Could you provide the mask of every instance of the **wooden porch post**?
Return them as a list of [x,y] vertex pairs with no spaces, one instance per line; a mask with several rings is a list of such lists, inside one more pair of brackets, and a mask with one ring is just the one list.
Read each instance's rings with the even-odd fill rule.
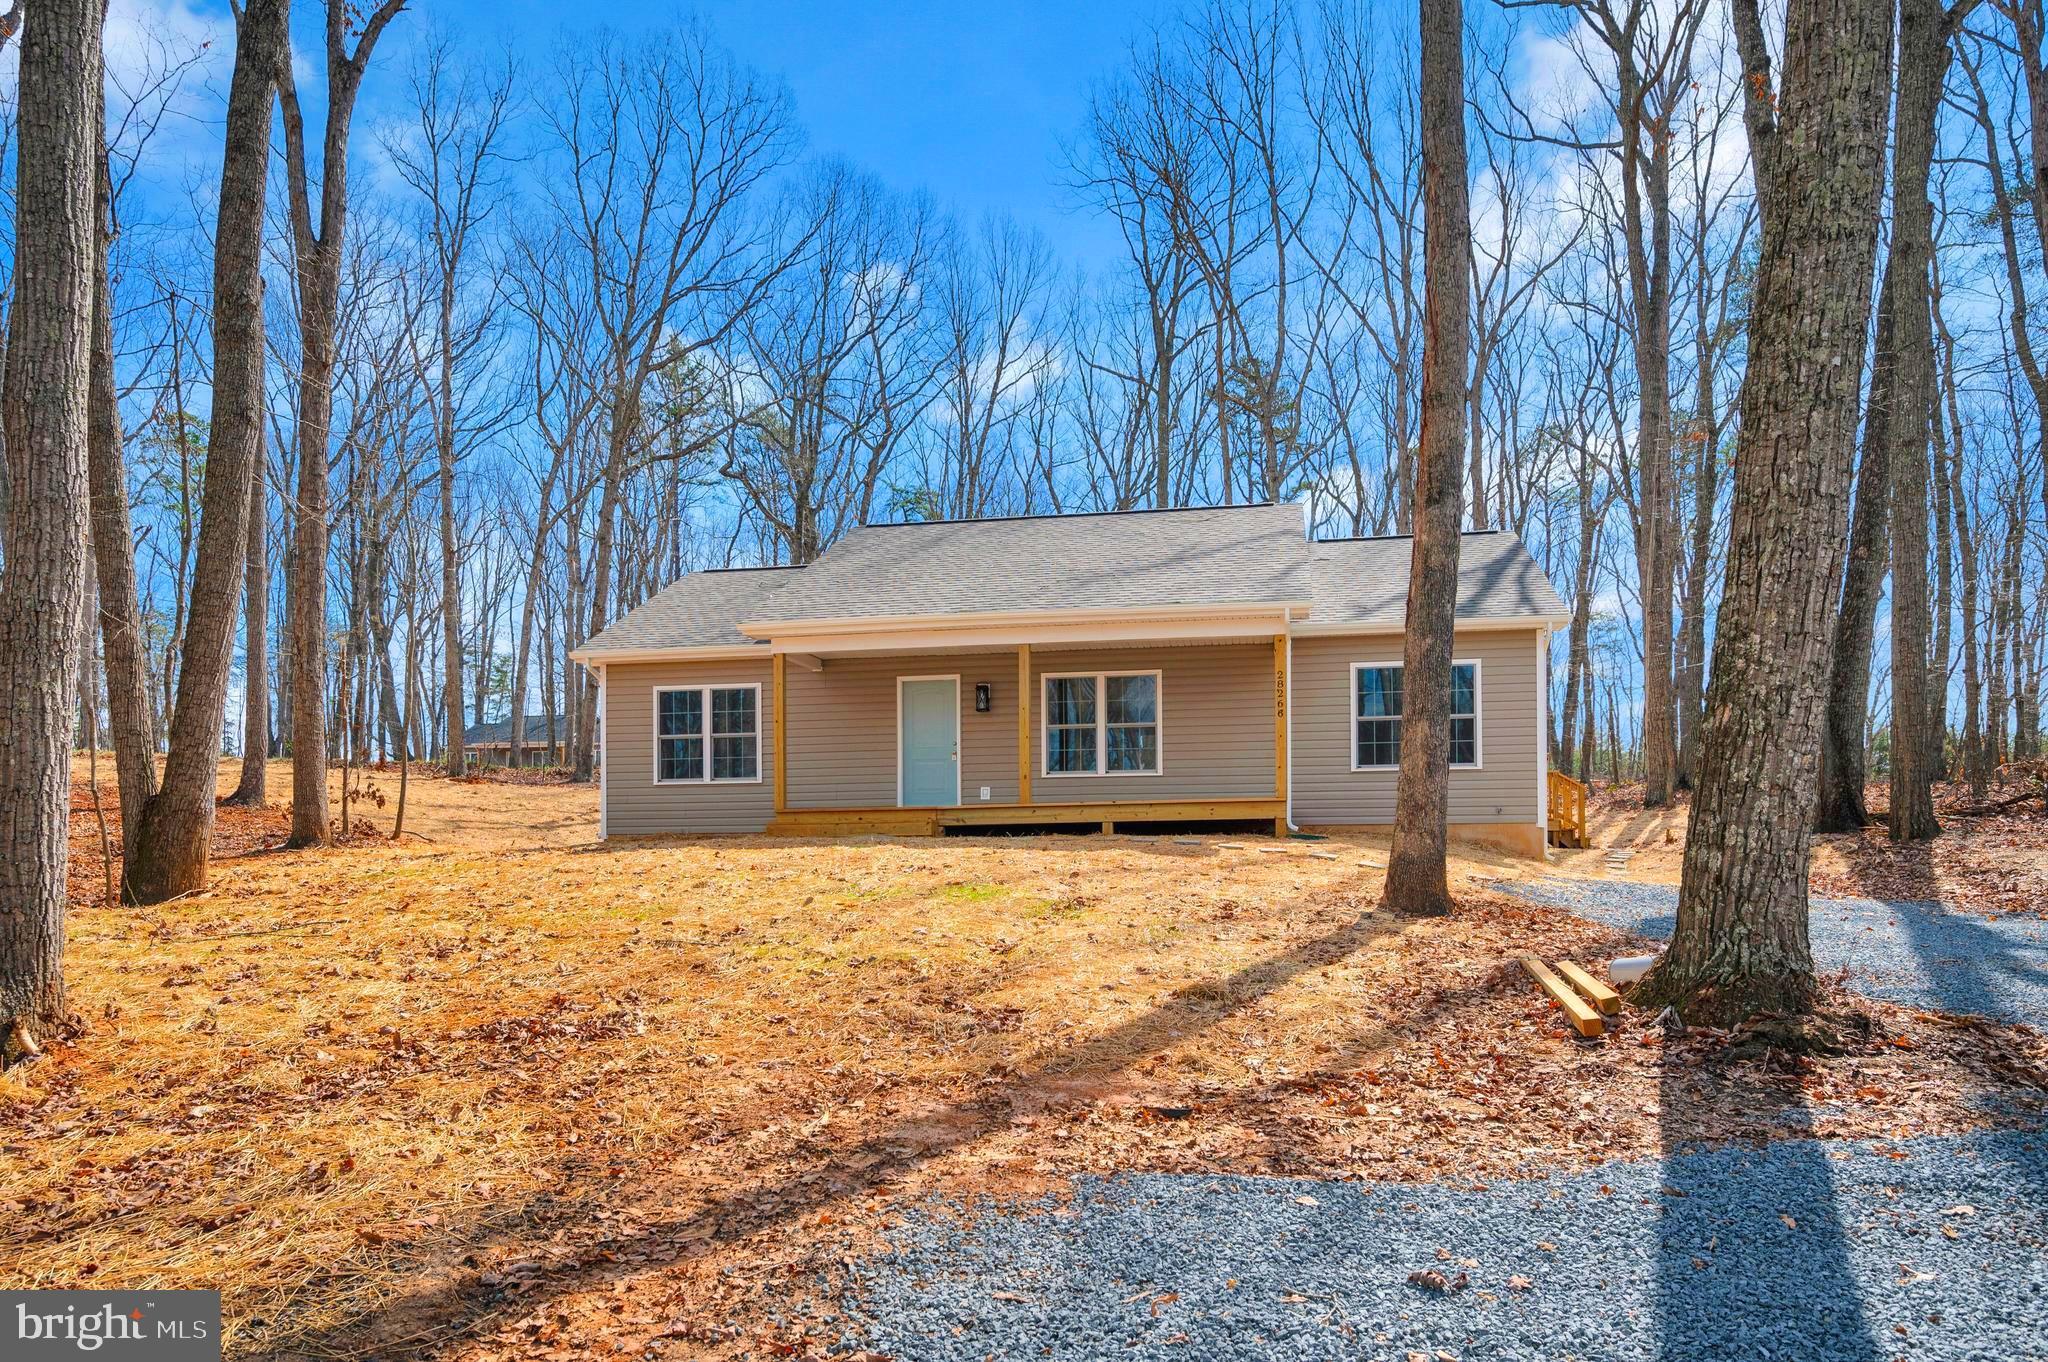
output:
[[1030,717],[1031,709],[1031,653],[1029,644],[1020,644],[1018,650],[1017,754],[1019,790],[1018,803],[1028,805],[1032,802]]
[[[1287,795],[1289,762],[1288,713],[1287,636],[1281,633],[1273,638],[1276,776],[1275,785],[1275,800],[1285,801]],[[1288,835],[1287,817],[1284,809],[1275,817],[1275,837],[1284,837]]]
[[772,659],[773,763],[773,805],[775,813],[780,814],[786,810],[786,693],[785,689],[786,655],[777,651]]

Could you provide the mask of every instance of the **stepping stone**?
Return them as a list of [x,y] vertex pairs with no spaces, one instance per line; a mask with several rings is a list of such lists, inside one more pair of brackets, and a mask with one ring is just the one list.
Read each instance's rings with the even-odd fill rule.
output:
[[1311,858],[1332,861],[1336,861],[1341,859],[1336,853],[1321,851],[1312,851],[1306,854]]
[[1239,850],[1246,849],[1245,844],[1233,842],[1219,842],[1214,845],[1220,849],[1226,849]]
[[1198,846],[1203,844],[1202,840],[1198,838],[1172,838],[1173,844],[1180,845]]

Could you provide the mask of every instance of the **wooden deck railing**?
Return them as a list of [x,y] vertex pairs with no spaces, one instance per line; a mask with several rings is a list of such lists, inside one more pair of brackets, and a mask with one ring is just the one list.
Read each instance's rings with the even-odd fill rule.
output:
[[1562,772],[1551,769],[1548,773],[1548,828],[1551,842],[1559,845],[1582,848],[1590,845],[1587,826],[1587,786]]

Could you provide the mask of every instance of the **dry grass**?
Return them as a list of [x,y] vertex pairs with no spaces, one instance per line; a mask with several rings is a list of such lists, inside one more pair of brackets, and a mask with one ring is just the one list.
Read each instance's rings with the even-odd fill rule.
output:
[[149,910],[84,907],[74,914],[68,968],[85,1032],[0,1081],[0,1257],[9,1285],[221,1286],[232,1355],[555,1354],[617,1342],[693,1356],[811,1350],[833,1324],[769,1321],[924,1193],[1044,1191],[1070,1173],[1138,1168],[1420,1179],[1524,1176],[1664,1147],[1674,1138],[1783,1134],[1788,1104],[1823,1103],[1828,1133],[1887,1135],[1976,1119],[1957,1093],[2004,1089],[1946,1026],[1890,1012],[1886,1023],[1911,1046],[1756,1082],[1680,1062],[1631,1023],[1595,1045],[1570,1040],[1508,960],[1519,950],[1596,959],[1626,939],[1569,916],[1487,895],[1462,877],[1500,862],[1460,862],[1466,910],[1453,920],[1408,924],[1374,912],[1383,842],[1107,838],[820,842],[690,839],[594,846],[587,789],[450,782],[414,776],[408,824],[432,839],[300,853],[253,852],[222,863],[208,893]]

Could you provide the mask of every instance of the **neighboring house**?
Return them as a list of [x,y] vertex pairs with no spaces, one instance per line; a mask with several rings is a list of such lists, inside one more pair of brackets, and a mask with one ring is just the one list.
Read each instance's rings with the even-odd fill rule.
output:
[[[472,765],[506,766],[510,760],[512,722],[510,718],[500,721],[473,725],[464,731],[464,758]],[[529,715],[524,724],[521,747],[521,765],[530,767],[562,764],[564,745],[562,739],[565,720],[558,718],[555,725],[556,740],[550,743],[548,721],[545,715]]]
[[[1272,505],[880,525],[857,528],[809,566],[695,572],[661,592],[572,654],[598,678],[602,715],[601,834],[938,832],[964,826],[1272,820],[1276,828],[1391,824],[1401,740],[1403,626],[1412,543],[1407,537],[1310,541],[1302,505]],[[1546,838],[1547,635],[1570,617],[1538,566],[1512,533],[1478,533],[1463,538],[1455,647],[1450,817],[1453,835],[1539,856]]]

